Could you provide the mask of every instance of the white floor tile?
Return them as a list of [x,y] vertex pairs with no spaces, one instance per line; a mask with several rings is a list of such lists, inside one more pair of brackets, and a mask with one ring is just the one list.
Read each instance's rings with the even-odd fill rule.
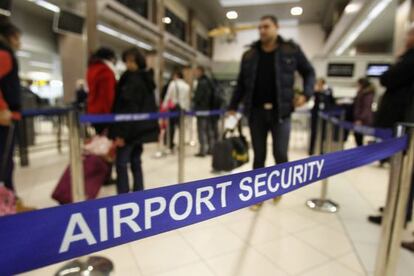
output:
[[203,262],[199,262],[192,264],[184,266],[183,266],[177,269],[173,269],[167,272],[164,272],[160,274],[156,274],[156,276],[190,276],[194,275],[201,276],[214,276],[214,274],[212,273],[210,268]]
[[311,268],[322,264],[328,261],[329,258],[298,239],[293,237],[288,237],[263,245],[255,246],[259,252],[266,256],[274,263],[285,271],[291,274],[298,274],[306,271]]
[[358,276],[360,275],[337,262],[330,262],[330,263],[320,266],[314,269],[310,269],[310,270],[304,273],[300,274],[300,276],[334,276],[332,275],[339,276]]

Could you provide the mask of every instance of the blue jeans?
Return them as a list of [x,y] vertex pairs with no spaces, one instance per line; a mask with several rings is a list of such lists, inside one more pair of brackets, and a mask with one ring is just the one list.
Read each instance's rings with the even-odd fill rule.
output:
[[117,184],[117,190],[118,194],[127,193],[131,191],[129,184],[128,169],[128,164],[130,164],[131,169],[133,177],[133,184],[132,191],[140,191],[144,189],[143,180],[143,174],[141,164],[141,157],[143,150],[143,145],[134,143],[135,144],[127,144],[123,147],[117,148],[116,157]]

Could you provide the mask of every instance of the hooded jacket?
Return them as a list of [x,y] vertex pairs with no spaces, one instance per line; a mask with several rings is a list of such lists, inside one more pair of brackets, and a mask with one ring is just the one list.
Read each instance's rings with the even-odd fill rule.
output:
[[[313,94],[313,89],[315,81],[315,73],[312,66],[299,46],[292,41],[286,41],[279,35],[277,39],[278,47],[275,52],[275,73],[276,91],[277,95],[276,100],[277,107],[274,109],[279,119],[283,119],[289,117],[294,110],[293,102],[294,96],[294,76],[296,71],[299,72],[303,79],[304,95],[309,99]],[[246,115],[250,114],[253,104],[253,94],[255,90],[258,62],[261,49],[261,42],[257,41],[251,45],[250,49],[243,54],[236,88],[232,97],[229,108],[231,110],[237,110],[241,102],[243,102]]]
[[0,56],[1,60],[0,77],[0,109],[8,109],[13,112],[21,112],[21,91],[20,80],[18,74],[18,63],[13,51],[7,44],[3,39],[0,39]]

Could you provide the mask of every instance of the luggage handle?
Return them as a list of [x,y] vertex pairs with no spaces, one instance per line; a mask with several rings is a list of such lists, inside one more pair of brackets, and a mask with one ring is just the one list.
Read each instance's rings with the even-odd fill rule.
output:
[[237,128],[233,129],[225,129],[224,133],[223,134],[222,140],[226,139],[228,133],[235,134],[233,133],[237,130],[239,134],[239,137],[244,137],[243,133],[242,132],[242,126],[241,121],[240,119],[237,125]]

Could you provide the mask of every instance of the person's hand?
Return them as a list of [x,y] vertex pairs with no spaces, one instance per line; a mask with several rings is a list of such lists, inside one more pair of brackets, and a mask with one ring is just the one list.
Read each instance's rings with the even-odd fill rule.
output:
[[294,107],[297,108],[303,106],[306,102],[307,101],[306,97],[302,95],[297,95],[299,96],[295,96],[294,101]]
[[6,109],[7,110],[1,110],[0,113],[0,125],[3,126],[9,126],[11,124],[12,118],[12,114],[10,110]]
[[118,147],[124,147],[125,145],[125,140],[123,138],[117,137],[114,142],[115,146]]

